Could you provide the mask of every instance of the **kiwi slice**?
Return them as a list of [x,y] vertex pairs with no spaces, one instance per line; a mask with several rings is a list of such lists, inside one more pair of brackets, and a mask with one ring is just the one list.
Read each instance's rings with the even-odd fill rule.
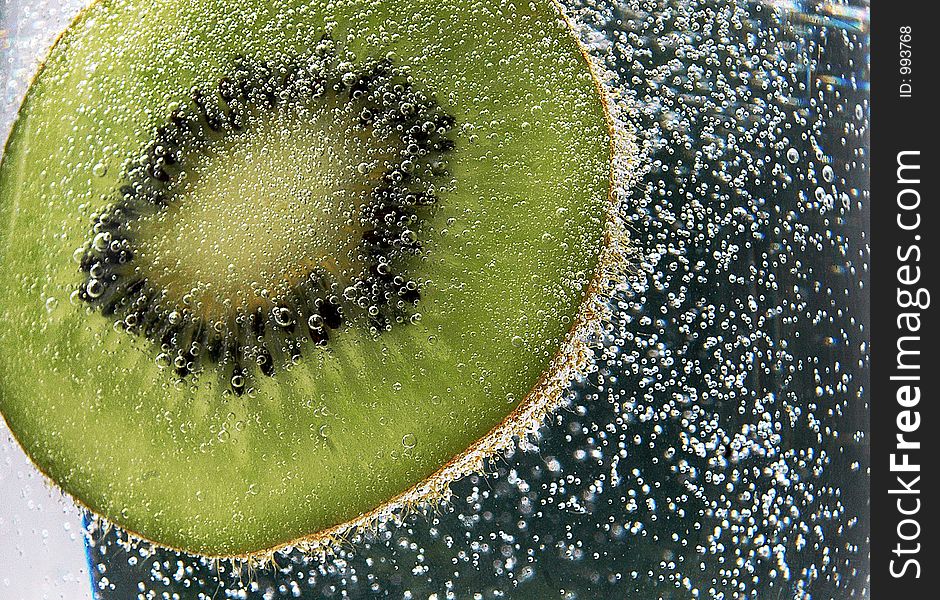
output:
[[12,432],[40,470],[85,507],[145,540],[206,556],[258,556],[288,545],[314,547],[393,515],[399,509],[445,496],[449,484],[537,425],[591,358],[585,341],[602,314],[608,275],[620,264],[611,188],[613,133],[591,66],[555,3],[545,0],[261,1],[257,0],[101,0],[86,10],[60,39],[26,96],[0,166],[0,409]]

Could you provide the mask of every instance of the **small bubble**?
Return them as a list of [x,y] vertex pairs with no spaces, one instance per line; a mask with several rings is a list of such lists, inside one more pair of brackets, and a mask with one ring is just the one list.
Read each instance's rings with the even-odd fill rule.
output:
[[280,327],[288,327],[294,323],[294,316],[290,309],[283,307],[275,307],[273,310],[273,317],[276,324]]
[[72,255],[73,261],[78,264],[81,263],[86,251],[86,247],[80,247],[76,248]]
[[86,291],[89,297],[93,299],[99,298],[104,292],[104,286],[100,280],[95,279],[91,279],[86,286]]
[[158,368],[163,369],[168,368],[171,363],[171,359],[167,353],[161,353],[155,358],[155,362]]
[[96,235],[93,240],[92,245],[97,251],[102,252],[106,250],[109,246],[112,238],[111,234],[108,232],[101,232]]

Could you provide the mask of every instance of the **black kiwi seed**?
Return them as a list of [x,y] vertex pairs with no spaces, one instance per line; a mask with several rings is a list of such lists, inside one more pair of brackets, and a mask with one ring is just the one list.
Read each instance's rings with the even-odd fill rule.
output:
[[[400,266],[403,259],[423,252],[418,233],[425,211],[437,201],[427,183],[413,176],[414,164],[422,160],[433,174],[444,169],[446,154],[455,145],[448,135],[456,122],[432,98],[413,87],[405,73],[387,59],[353,65],[341,60],[335,44],[326,38],[311,56],[290,58],[276,64],[238,57],[227,74],[210,87],[192,89],[190,101],[171,111],[164,123],[157,127],[142,156],[125,169],[113,200],[95,217],[90,235],[80,252],[80,270],[83,275],[74,295],[128,332],[149,339],[158,349],[157,362],[182,379],[213,368],[222,380],[223,388],[241,396],[258,374],[271,377],[302,357],[308,348],[327,346],[332,331],[341,328],[349,315],[360,315],[375,333],[406,321],[421,297],[421,285]],[[405,149],[400,161],[388,165],[360,214],[362,230],[359,251],[367,263],[363,274],[343,283],[314,267],[284,293],[259,305],[235,310],[225,318],[210,322],[148,279],[136,266],[134,222],[181,200],[170,185],[183,174],[196,147],[215,144],[249,126],[249,115],[278,109],[290,102],[314,102],[330,93],[356,104],[360,126],[395,132]]]

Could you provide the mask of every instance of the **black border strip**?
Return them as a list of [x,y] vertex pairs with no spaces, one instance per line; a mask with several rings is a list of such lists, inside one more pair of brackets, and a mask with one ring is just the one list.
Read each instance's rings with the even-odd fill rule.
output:
[[871,389],[871,582],[873,598],[926,597],[934,577],[931,547],[940,543],[934,539],[937,505],[930,490],[937,485],[934,463],[940,448],[933,375],[937,370],[934,350],[937,328],[930,303],[938,300],[936,281],[940,266],[936,262],[935,240],[940,236],[940,211],[933,210],[932,178],[937,176],[931,141],[936,143],[933,92],[936,28],[913,3],[895,2],[890,8],[886,2],[877,6],[872,20],[871,241],[872,384]]

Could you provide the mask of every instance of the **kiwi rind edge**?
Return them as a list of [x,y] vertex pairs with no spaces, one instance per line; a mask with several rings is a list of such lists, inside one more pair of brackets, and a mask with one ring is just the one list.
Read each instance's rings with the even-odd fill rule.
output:
[[[400,521],[408,514],[422,508],[439,506],[451,496],[450,485],[469,475],[486,473],[486,461],[509,452],[520,441],[536,434],[547,418],[567,403],[564,394],[571,382],[586,375],[593,362],[596,342],[612,312],[609,300],[636,271],[638,262],[627,224],[620,215],[623,200],[620,190],[629,189],[639,171],[639,149],[633,133],[627,129],[619,115],[621,108],[613,101],[610,91],[602,81],[602,68],[581,40],[577,25],[558,0],[549,0],[576,45],[594,83],[603,111],[610,140],[609,180],[603,241],[595,272],[569,330],[549,365],[529,392],[499,424],[428,477],[402,493],[353,519],[269,548],[242,554],[199,554],[208,559],[227,560],[259,568],[272,564],[276,554],[295,549],[309,556],[330,557],[357,535],[376,530],[381,524]],[[89,13],[105,0],[91,0],[56,37],[31,78],[27,95],[46,68],[49,59],[63,40]],[[119,542],[130,547],[142,544],[178,552],[185,550],[154,541],[128,528],[120,528],[126,534]],[[113,526],[108,519],[96,513],[75,496],[63,491],[83,511],[87,513],[106,530]],[[53,489],[60,489],[53,479],[24,451],[25,455]],[[6,159],[10,136],[4,141],[0,167]],[[21,117],[21,108],[11,126],[11,133]],[[11,438],[23,449],[14,432],[8,428]]]

